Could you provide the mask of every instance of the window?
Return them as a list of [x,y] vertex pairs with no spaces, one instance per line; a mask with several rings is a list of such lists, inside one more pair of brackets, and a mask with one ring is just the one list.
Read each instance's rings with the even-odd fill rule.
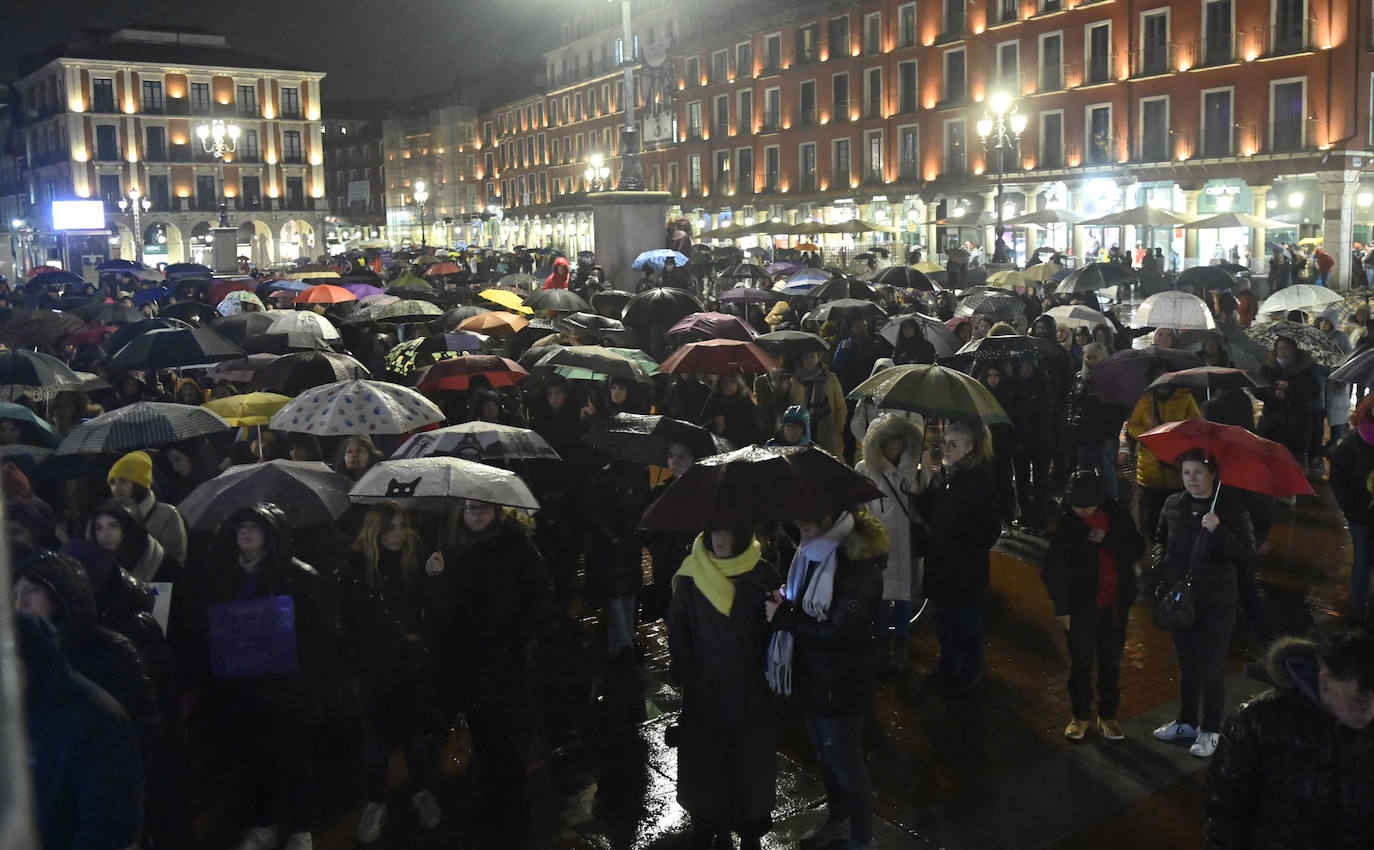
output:
[[916,4],[912,2],[900,6],[897,11],[898,23],[898,30],[897,47],[913,47],[916,43],[915,25],[916,21]]
[[1141,57],[1140,75],[1148,76],[1168,73],[1171,68],[1169,34],[1169,9],[1160,9],[1142,14]]
[[1306,0],[1273,0],[1273,41],[1270,48],[1274,54],[1288,54],[1312,49],[1308,42]]
[[1110,104],[1091,105],[1086,108],[1086,133],[1087,164],[1094,165],[1111,163],[1114,159],[1113,146],[1112,108]]
[[142,112],[149,114],[162,114],[165,110],[165,103],[162,83],[158,81],[144,81],[142,85]]
[[1063,168],[1063,111],[1041,112],[1039,126],[1039,143],[1038,164],[1040,168],[1054,169]]
[[998,85],[1006,91],[1015,93],[1020,91],[1019,51],[1019,40],[1000,43],[997,48],[997,75]]
[[692,154],[687,157],[688,173],[688,191],[697,195],[702,191],[701,159],[700,154]]
[[915,112],[917,108],[917,64],[915,60],[900,62],[897,69],[898,107],[898,113],[908,113]]
[[260,177],[251,175],[242,177],[241,203],[240,208],[252,210],[259,209],[261,205]]
[[283,134],[283,162],[288,163],[299,163],[303,161],[301,142],[301,135],[299,131],[285,131]]
[[624,61],[624,42],[623,37],[618,37],[615,39],[614,50],[615,63],[617,67],[623,65]]
[[196,190],[195,194],[196,208],[200,210],[214,210],[217,206],[216,178],[212,175],[196,175]]
[[717,95],[713,102],[713,115],[711,132],[712,138],[723,138],[729,134],[729,95]]
[[782,61],[781,34],[773,33],[764,38],[764,72],[776,72],[781,69]]
[[802,126],[813,126],[818,122],[817,106],[817,96],[816,83],[813,79],[800,83],[799,121]]
[[166,141],[165,128],[158,126],[147,126],[145,132],[144,161],[157,162],[166,161]]
[[210,88],[209,83],[191,82],[190,87],[190,110],[192,114],[204,114],[209,112],[211,107]]
[[743,193],[754,193],[753,148],[741,148],[736,150],[736,191]]
[[882,130],[873,130],[864,133],[864,161],[863,180],[865,184],[875,185],[884,183],[884,134]]
[[917,126],[911,125],[898,128],[898,176],[900,181],[910,181],[917,180],[919,176],[919,130]]
[[961,49],[947,51],[944,55],[944,101],[948,103],[955,103],[962,102],[966,97],[966,75],[965,50]]
[[1001,23],[1015,22],[1018,18],[1019,0],[994,0],[995,4],[995,23]]
[[112,78],[94,78],[92,82],[92,112],[107,113],[116,111],[114,92],[114,83]]
[[1040,0],[1039,7],[1040,13],[1048,13],[1060,11],[1062,7],[1061,0]]
[[864,107],[863,114],[865,118],[883,117],[883,79],[881,66],[864,70]]
[[1233,92],[1231,88],[1207,90],[1202,91],[1202,156],[1207,157],[1223,157],[1232,155],[1232,142],[1233,121],[1232,102]]
[[678,163],[673,162],[668,165],[669,183],[669,191],[675,194],[681,192],[681,187]]
[[541,133],[537,138],[537,157],[536,162],[547,166],[548,162],[546,155],[546,136]]
[[1045,92],[1060,90],[1063,86],[1062,34],[1057,32],[1040,35],[1040,68],[1039,91]]
[[720,84],[728,81],[728,53],[724,50],[720,50],[712,52],[711,63],[711,82],[714,84]]
[[688,104],[687,111],[687,139],[701,139],[703,130],[702,106],[700,101],[694,101]]
[[848,120],[851,114],[849,88],[849,73],[842,73],[832,76],[832,100],[833,120],[837,121]]
[[780,149],[776,146],[768,146],[764,148],[765,160],[765,180],[764,189],[770,191],[778,191],[780,181]]
[[299,176],[289,176],[285,178],[286,196],[286,208],[292,210],[305,210],[304,178]]
[[1203,39],[1202,64],[1209,66],[1231,63],[1234,59],[1233,17],[1232,0],[1206,0],[1203,9]]
[[738,93],[737,125],[739,133],[754,133],[754,118],[752,102],[752,90],[743,90]]
[[1291,152],[1301,150],[1305,144],[1306,109],[1305,104],[1305,78],[1270,82],[1270,138],[1271,150],[1275,152]]
[[868,54],[881,53],[881,35],[882,29],[880,12],[876,12],[865,15],[864,20],[863,43],[863,51]]
[[281,118],[297,119],[302,118],[299,95],[299,88],[281,88]]
[[117,174],[101,174],[99,178],[98,187],[99,197],[108,208],[117,208],[118,203],[122,196],[121,176]]
[[236,89],[236,110],[238,115],[252,117],[258,114],[257,100],[256,96],[257,92],[256,85],[238,85]]
[[153,209],[162,210],[168,209],[170,204],[169,179],[167,175],[150,175],[148,179],[148,195]]
[[1084,84],[1097,84],[1111,81],[1114,75],[1113,70],[1111,43],[1111,25],[1109,21],[1090,24],[1086,27],[1085,42],[1087,56],[1086,60]]
[[730,175],[731,153],[727,150],[714,152],[713,180],[711,189],[718,194],[726,194],[731,192],[733,188],[730,183]]
[[820,57],[820,23],[812,23],[807,25],[799,27],[796,32],[796,61],[800,63],[807,63],[819,61]]
[[966,0],[944,0],[944,28],[942,34],[943,38],[955,38],[960,37],[964,34],[966,27]]
[[798,180],[797,191],[804,192],[816,191],[817,186],[817,176],[816,172],[817,164],[816,145],[813,141],[799,145],[798,154]]
[[117,126],[102,124],[96,126],[96,159],[103,161],[118,161],[122,158],[120,154],[120,149]]
[[830,59],[834,60],[850,56],[851,52],[850,19],[848,15],[830,19],[828,26],[828,54]]
[[1172,158],[1169,148],[1170,131],[1169,124],[1169,100],[1167,96],[1143,99],[1140,103],[1140,134],[1139,155],[1142,162],[1162,162]]
[[752,55],[752,42],[743,42],[736,46],[736,75],[748,77],[753,76],[754,72],[754,66]]
[[[575,120],[580,121],[584,119],[583,98],[583,94],[579,92],[574,95],[574,112]],[[689,80],[690,85],[696,86],[696,82]]]
[[965,125],[963,119],[945,121],[944,128],[944,175],[961,175],[965,173],[967,158],[965,139]]
[[764,131],[777,131],[780,127],[781,116],[780,101],[780,88],[770,88],[765,91],[765,115],[763,121]]
[[832,171],[830,189],[838,191],[848,188],[851,184],[851,162],[850,139],[837,139],[832,142]]
[[699,59],[695,56],[690,56],[685,61],[684,81],[687,87],[694,87],[701,84],[701,80],[699,66]]
[[244,161],[255,162],[259,159],[260,153],[259,149],[258,130],[244,130],[241,136],[239,146],[239,158]]

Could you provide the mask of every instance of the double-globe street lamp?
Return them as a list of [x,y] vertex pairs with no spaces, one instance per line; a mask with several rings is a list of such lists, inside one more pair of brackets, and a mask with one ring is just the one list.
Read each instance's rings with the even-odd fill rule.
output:
[[211,123],[198,125],[196,132],[206,153],[211,155],[217,160],[218,166],[219,194],[219,227],[229,227],[229,219],[225,189],[225,176],[224,169],[225,155],[235,153],[237,149],[237,142],[240,135],[240,128],[234,124],[226,124],[223,120],[215,119]]
[[995,152],[997,182],[996,187],[996,244],[991,262],[1000,263],[1008,262],[1007,248],[1003,238],[1004,228],[1003,180],[1005,169],[1005,154],[1007,150],[1015,151],[1018,147],[1020,136],[1027,126],[1027,117],[1019,112],[1007,92],[996,92],[990,98],[989,109],[978,122],[977,127],[985,152]]
[[597,152],[590,156],[589,165],[585,170],[584,175],[589,191],[604,191],[608,188],[608,180],[610,173],[609,167],[605,165],[602,155]]
[[425,206],[429,196],[424,181],[418,179],[414,184],[412,195],[413,200],[417,206],[420,225],[421,245],[422,250],[427,244],[425,214],[426,210]]
[[135,259],[140,265],[143,261],[143,236],[141,226],[141,215],[149,211],[151,207],[151,202],[149,198],[141,193],[137,187],[131,187],[125,196],[119,199],[118,206],[121,211],[131,214],[135,251],[136,255]]

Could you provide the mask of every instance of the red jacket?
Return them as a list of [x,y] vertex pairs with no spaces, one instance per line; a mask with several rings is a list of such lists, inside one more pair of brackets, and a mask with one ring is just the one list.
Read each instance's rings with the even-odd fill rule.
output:
[[543,289],[565,289],[569,288],[570,266],[565,258],[560,257],[554,261],[552,273],[546,278],[542,286]]

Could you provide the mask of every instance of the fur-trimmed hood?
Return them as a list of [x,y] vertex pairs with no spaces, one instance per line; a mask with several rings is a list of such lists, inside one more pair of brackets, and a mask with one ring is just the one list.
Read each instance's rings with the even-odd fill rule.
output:
[[899,460],[899,465],[909,466],[919,459],[923,446],[924,433],[917,421],[906,416],[889,412],[881,414],[873,420],[863,440],[863,459],[868,469],[880,476],[893,466],[882,453],[882,444],[891,437],[899,435],[906,438],[906,446]]
[[1317,690],[1317,673],[1319,669],[1316,643],[1306,638],[1287,636],[1279,639],[1272,644],[1266,657],[1266,670],[1270,680],[1278,690],[1288,692],[1300,692],[1315,703],[1321,705]]
[[885,526],[865,508],[861,507],[851,512],[855,520],[855,527],[846,537],[843,544],[846,555],[852,560],[875,559],[885,557],[889,547],[889,536]]

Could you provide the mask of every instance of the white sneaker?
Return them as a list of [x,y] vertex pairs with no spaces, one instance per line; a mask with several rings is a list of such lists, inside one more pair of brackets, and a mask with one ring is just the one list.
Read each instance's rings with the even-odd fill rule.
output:
[[423,829],[432,829],[440,823],[442,816],[441,810],[433,794],[426,789],[418,792],[411,799],[412,805],[416,812],[419,824]]
[[280,843],[278,832],[274,826],[252,828],[245,831],[242,836],[239,843],[235,846],[235,850],[274,850]]
[[287,842],[284,846],[284,850],[313,850],[313,842],[311,833],[307,832],[297,832],[289,836]]
[[1198,737],[1197,729],[1190,724],[1173,721],[1154,730],[1153,736],[1162,741],[1171,741]]
[[366,805],[362,813],[357,829],[357,839],[360,844],[369,844],[378,840],[388,819],[387,804],[379,802],[371,802]]
[[1189,751],[1191,755],[1200,758],[1207,758],[1213,755],[1218,745],[1220,738],[1220,734],[1213,732],[1200,732],[1197,736],[1195,743],[1191,746]]

